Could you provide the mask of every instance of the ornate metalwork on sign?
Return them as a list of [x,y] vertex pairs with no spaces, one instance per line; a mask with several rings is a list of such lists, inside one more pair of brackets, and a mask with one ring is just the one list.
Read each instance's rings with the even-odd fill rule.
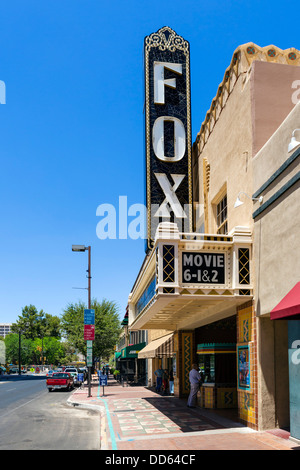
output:
[[239,283],[240,285],[245,284],[250,284],[250,253],[248,248],[239,248],[238,252],[239,254]]
[[[250,283],[250,250],[247,248],[239,248],[238,252],[239,260],[239,284],[242,285],[249,285]],[[248,289],[240,289],[239,292],[240,295],[250,295],[250,290]]]
[[192,194],[191,149],[190,73],[189,66],[190,55],[188,42],[179,36],[170,27],[165,27],[145,38],[145,73],[146,167],[148,248],[152,248],[156,229],[160,221],[168,221],[177,223],[181,232],[187,232],[192,230]]
[[163,282],[175,282],[175,254],[174,256],[175,249],[174,245],[163,245]]

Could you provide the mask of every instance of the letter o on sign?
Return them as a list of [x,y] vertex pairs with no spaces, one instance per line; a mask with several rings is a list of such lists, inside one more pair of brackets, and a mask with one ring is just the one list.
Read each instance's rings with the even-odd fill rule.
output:
[[[156,119],[154,123],[152,133],[152,137],[153,149],[156,156],[159,160],[164,161],[174,162],[179,161],[184,157],[186,149],[186,135],[184,126],[181,120],[177,118],[168,116],[163,116]],[[169,121],[174,122],[174,138],[175,142],[174,149],[174,157],[166,157],[164,154],[164,121]]]
[[194,260],[194,264],[199,267],[202,265],[203,260],[201,255],[195,255]]

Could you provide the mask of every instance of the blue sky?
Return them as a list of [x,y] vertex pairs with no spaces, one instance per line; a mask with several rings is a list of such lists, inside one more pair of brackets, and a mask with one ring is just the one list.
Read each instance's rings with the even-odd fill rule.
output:
[[137,0],[106,2],[99,0],[12,0],[2,3],[0,13],[0,79],[6,84],[6,105],[0,105],[0,195],[1,199],[0,262],[0,322],[14,322],[25,305],[31,304],[53,315],[60,315],[68,303],[87,299],[87,292],[72,287],[86,287],[87,253],[72,253],[71,244],[92,245],[92,297],[116,300],[123,318],[129,294],[145,254],[143,240],[100,240],[96,234],[97,223],[96,208],[106,202],[118,206],[119,196],[127,196],[129,205],[144,202],[144,122],[143,107],[144,97],[143,46],[144,37],[168,25],[191,43],[191,62],[192,129],[194,141],[235,49],[240,45],[251,41],[261,46],[273,44],[283,49],[294,47],[300,49],[299,33],[293,22],[299,9],[298,1],[290,1],[282,8],[282,2],[213,0],[209,2],[171,0],[156,2]]

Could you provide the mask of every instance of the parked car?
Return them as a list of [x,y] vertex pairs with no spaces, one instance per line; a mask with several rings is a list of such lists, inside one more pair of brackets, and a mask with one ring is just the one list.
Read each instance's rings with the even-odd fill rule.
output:
[[46,381],[46,385],[50,393],[52,390],[63,389],[64,389],[68,391],[74,388],[74,380],[72,376],[68,373],[63,372],[53,373],[52,377],[47,378]]
[[9,367],[9,372],[7,373],[11,374],[13,373],[17,373],[19,372],[19,368],[16,366],[12,366],[14,367]]
[[51,370],[47,372],[46,377],[53,377],[51,376],[55,373],[53,372],[55,371]]
[[74,367],[66,367],[65,371],[63,371],[72,375],[74,380],[74,385],[80,386],[82,383],[83,382],[78,379],[78,370]]

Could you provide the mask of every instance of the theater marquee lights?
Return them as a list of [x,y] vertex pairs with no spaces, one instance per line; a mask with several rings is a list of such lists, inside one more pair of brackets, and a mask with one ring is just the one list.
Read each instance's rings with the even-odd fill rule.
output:
[[179,36],[170,27],[165,27],[146,37],[144,45],[145,67],[145,104],[146,146],[146,176],[147,232],[148,244],[147,249],[151,249],[157,226],[159,222],[164,221],[176,222],[181,232],[192,232],[192,191],[191,158],[190,75],[190,50],[188,41]]

